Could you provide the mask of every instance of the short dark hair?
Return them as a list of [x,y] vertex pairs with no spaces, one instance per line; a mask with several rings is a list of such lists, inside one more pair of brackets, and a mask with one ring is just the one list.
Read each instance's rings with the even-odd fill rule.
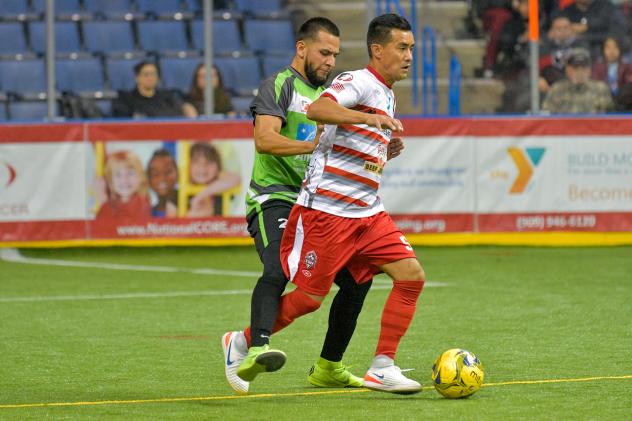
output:
[[367,45],[369,57],[372,57],[371,46],[373,44],[385,45],[390,39],[392,29],[398,29],[404,31],[411,31],[412,29],[410,24],[407,19],[399,15],[390,13],[392,14],[384,14],[377,17],[372,20],[369,25],[367,35]]
[[152,61],[146,60],[145,60],[136,64],[133,68],[133,69],[135,76],[138,76],[144,67],[148,65],[151,65],[155,67],[159,76],[160,76],[160,71],[156,63]]
[[316,38],[318,32],[322,30],[334,36],[339,37],[340,35],[338,27],[329,19],[324,17],[315,17],[311,18],[302,24],[298,32],[296,37],[297,41],[303,40],[310,39],[312,40]]

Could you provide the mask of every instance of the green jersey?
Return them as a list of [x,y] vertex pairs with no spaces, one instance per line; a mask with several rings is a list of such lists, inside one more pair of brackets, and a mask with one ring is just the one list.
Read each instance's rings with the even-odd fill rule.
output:
[[[250,108],[253,118],[257,115],[269,115],[276,116],[282,119],[282,126],[280,134],[290,139],[305,141],[312,141],[315,135],[317,127],[315,122],[309,120],[306,116],[308,106],[319,97],[324,87],[314,87],[295,70],[289,66],[283,70],[262,82],[257,95],[253,101]],[[260,209],[265,202],[272,200],[282,200],[295,203],[311,154],[307,154],[283,157],[260,153],[255,151],[254,163],[250,185],[246,196],[247,214],[256,209]]]

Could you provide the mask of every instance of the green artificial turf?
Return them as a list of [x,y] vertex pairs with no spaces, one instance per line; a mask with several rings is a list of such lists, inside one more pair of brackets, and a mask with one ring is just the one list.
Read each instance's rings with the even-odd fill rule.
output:
[[[395,362],[403,368],[417,369],[406,374],[428,386],[420,395],[402,396],[376,392],[312,388],[306,380],[307,372],[320,353],[332,293],[318,312],[305,316],[272,338],[272,344],[288,353],[288,362],[281,371],[258,376],[248,397],[236,397],[225,381],[220,339],[224,331],[242,329],[249,323],[250,293],[261,266],[253,247],[233,248],[109,248],[21,250],[32,263],[0,262],[0,419],[225,419],[246,420],[487,419],[631,419],[632,411],[632,247],[590,248],[471,247],[415,248],[430,281],[421,297],[414,320],[401,345]],[[443,351],[456,346],[474,352],[485,365],[485,387],[467,400],[445,400],[431,388],[430,371],[435,358]],[[372,359],[378,335],[381,311],[389,291],[389,281],[382,275],[369,295],[344,361],[356,375],[363,375]],[[241,275],[211,275],[194,271],[207,268],[245,272]],[[104,263],[130,265],[117,270],[97,266]],[[60,265],[39,264],[46,258]]]

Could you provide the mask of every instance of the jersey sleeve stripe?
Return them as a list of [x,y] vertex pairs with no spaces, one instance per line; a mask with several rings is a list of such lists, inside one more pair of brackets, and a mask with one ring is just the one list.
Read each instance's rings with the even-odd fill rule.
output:
[[330,173],[361,183],[370,187],[377,190],[380,184],[372,180],[350,172],[335,167],[329,166],[325,166],[324,171]]
[[352,125],[347,124],[338,126],[342,130],[349,132],[371,139],[376,140],[388,146],[389,141],[383,136],[375,132]]
[[357,104],[356,106],[351,109],[362,112],[371,114],[388,115],[386,112],[380,109],[372,107],[362,104]]
[[357,199],[331,191],[322,188],[318,188],[315,193],[332,198],[338,201],[354,204],[361,207],[368,207],[368,204],[361,200]]
[[333,101],[338,102],[337,98],[335,96],[328,92],[324,92],[321,96],[322,97],[326,97],[332,99]]
[[333,147],[333,151],[336,152],[355,157],[368,161],[375,163],[378,163],[378,159],[375,157],[356,150],[344,147],[334,143]]

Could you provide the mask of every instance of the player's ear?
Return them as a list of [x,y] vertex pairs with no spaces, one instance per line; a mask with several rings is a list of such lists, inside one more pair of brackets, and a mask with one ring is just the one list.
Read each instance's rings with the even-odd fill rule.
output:
[[378,59],[381,59],[383,49],[382,45],[375,43],[373,45],[372,43],[370,47],[371,49],[372,57],[374,57]]
[[296,42],[296,54],[299,58],[304,59],[306,55],[307,51],[307,47],[305,42],[304,40],[300,40]]

